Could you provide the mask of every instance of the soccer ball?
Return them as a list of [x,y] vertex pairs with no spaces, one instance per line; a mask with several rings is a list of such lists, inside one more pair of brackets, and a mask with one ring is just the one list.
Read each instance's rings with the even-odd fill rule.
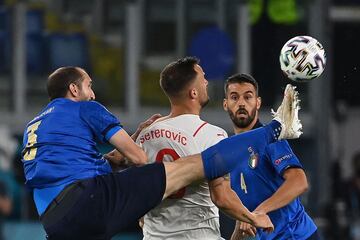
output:
[[281,50],[279,59],[280,63],[281,69],[288,78],[294,81],[299,82],[304,82],[309,81],[316,78],[320,76],[324,70],[326,62],[326,55],[323,47],[316,39],[309,36],[296,36],[285,43]]

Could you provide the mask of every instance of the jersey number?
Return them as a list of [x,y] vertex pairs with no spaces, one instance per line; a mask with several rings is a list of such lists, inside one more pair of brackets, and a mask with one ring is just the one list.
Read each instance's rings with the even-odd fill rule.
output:
[[[174,149],[163,149],[159,151],[156,156],[156,162],[163,162],[165,156],[168,155],[172,158],[173,161],[175,161],[180,158],[179,156]],[[178,199],[182,198],[185,194],[185,187],[175,193],[169,196],[169,198],[174,199]]]
[[247,194],[247,188],[243,173],[241,173],[240,179],[240,183],[241,189],[245,192],[243,193]]
[[42,121],[38,121],[31,125],[27,128],[27,142],[25,146],[25,152],[23,156],[23,159],[26,160],[32,160],[36,157],[37,149],[36,147],[32,147],[37,143],[37,136],[35,132],[36,132],[41,122]]

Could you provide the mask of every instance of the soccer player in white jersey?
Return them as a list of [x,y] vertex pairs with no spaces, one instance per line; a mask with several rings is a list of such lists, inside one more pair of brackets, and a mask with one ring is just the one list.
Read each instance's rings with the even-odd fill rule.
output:
[[[160,85],[171,102],[171,110],[169,115],[158,120],[140,133],[137,141],[147,154],[149,161],[165,162],[170,161],[176,161],[178,158],[198,153],[227,137],[227,133],[222,129],[203,121],[199,116],[202,108],[208,103],[209,99],[207,91],[207,81],[204,76],[205,75],[197,58],[187,57],[171,63],[165,67],[160,76]],[[145,240],[158,239],[199,239],[214,240],[220,239],[218,207],[231,217],[253,223],[259,221],[270,221],[267,215],[257,215],[249,212],[242,204],[236,193],[231,190],[229,178],[225,176],[208,182],[204,181],[192,184],[178,191],[165,200],[158,206],[145,215],[143,221],[143,232]]]

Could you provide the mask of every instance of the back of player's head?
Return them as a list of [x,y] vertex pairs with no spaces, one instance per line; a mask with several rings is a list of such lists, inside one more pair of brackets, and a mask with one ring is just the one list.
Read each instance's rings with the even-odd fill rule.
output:
[[256,80],[251,76],[247,74],[237,74],[230,76],[226,81],[224,88],[225,96],[227,96],[227,93],[229,85],[236,83],[240,84],[245,83],[249,83],[253,85],[256,92],[257,97],[258,95],[258,84]]
[[69,66],[67,67],[63,67],[59,68],[49,75],[47,82],[47,90],[50,100],[54,100],[53,99],[65,97],[69,89],[69,86],[72,82],[81,88],[81,82],[83,81],[84,77],[84,70],[78,67],[75,67]]
[[163,70],[160,75],[160,85],[163,90],[168,97],[175,97],[179,96],[184,89],[195,79],[197,73],[194,69],[194,66],[200,63],[198,59],[194,57],[186,57],[178,60],[167,65]]

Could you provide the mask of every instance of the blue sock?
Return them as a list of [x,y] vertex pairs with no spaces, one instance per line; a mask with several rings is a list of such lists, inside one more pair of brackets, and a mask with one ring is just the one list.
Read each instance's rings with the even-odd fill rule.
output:
[[281,128],[281,124],[274,120],[263,127],[239,134],[233,136],[223,140],[211,147],[205,150],[201,153],[206,179],[211,180],[223,176],[233,170],[241,159],[249,159],[249,150],[259,152],[264,150],[267,145],[277,140],[280,134]]

